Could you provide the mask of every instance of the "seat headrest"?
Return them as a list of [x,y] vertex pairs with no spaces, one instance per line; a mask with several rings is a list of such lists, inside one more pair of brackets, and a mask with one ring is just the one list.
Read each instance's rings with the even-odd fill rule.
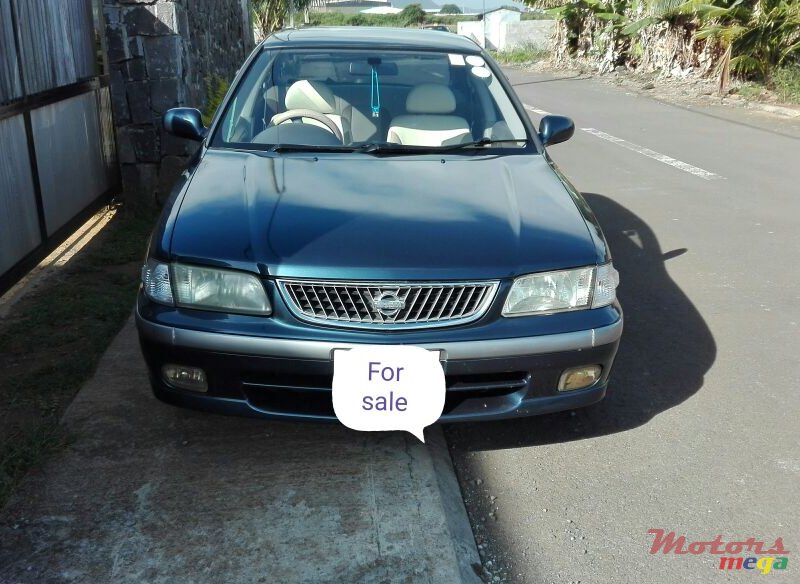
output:
[[336,109],[335,97],[333,93],[327,86],[320,82],[305,80],[301,80],[292,84],[287,91],[285,98],[285,105],[287,109],[309,109],[323,114],[335,113]]
[[406,101],[406,109],[408,113],[425,114],[450,114],[455,110],[456,102],[453,92],[446,86],[438,84],[423,84],[414,88],[409,94]]

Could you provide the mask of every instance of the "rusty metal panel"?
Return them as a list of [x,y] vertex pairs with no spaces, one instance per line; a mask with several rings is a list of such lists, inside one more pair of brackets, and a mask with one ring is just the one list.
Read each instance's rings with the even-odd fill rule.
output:
[[3,153],[0,157],[0,274],[4,273],[41,243],[37,209],[24,124],[23,114],[0,121],[0,143]]
[[11,0],[0,0],[0,105],[8,103],[22,96],[22,90],[17,53],[14,38],[14,31],[11,7]]
[[44,213],[48,236],[52,234],[106,191],[111,185],[105,166],[100,131],[96,92],[90,92],[31,111],[31,118]]
[[25,89],[28,95],[70,84],[95,76],[96,51],[91,6],[91,0],[13,0],[16,12]]

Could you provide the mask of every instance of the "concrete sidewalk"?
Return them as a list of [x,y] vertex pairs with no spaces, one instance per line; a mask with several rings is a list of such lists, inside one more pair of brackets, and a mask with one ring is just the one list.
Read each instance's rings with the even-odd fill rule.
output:
[[177,409],[155,401],[150,392],[131,320],[105,353],[96,373],[69,408],[63,421],[77,438],[68,450],[28,476],[0,515],[0,583],[25,582],[436,582],[480,582],[471,565],[480,563],[447,450],[438,426],[426,431],[426,446],[407,433],[357,433],[337,424],[317,425],[232,418]]

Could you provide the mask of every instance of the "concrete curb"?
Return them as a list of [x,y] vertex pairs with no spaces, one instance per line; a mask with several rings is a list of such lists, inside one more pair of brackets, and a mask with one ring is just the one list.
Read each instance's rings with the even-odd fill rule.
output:
[[473,566],[481,565],[441,427],[428,428],[426,445],[405,432],[359,433],[336,424],[280,423],[212,415],[169,407],[152,398],[131,319],[105,352],[94,376],[80,391],[61,421],[76,439],[67,450],[27,476],[0,515],[0,583],[67,582],[323,582],[480,583]]
[[441,496],[442,512],[446,519],[452,541],[462,583],[482,582],[477,575],[481,568],[481,561],[465,506],[462,493],[455,472],[453,464],[441,426],[433,426],[426,434],[428,449],[438,479]]
[[779,106],[770,104],[765,104],[757,102],[747,102],[753,105],[756,109],[760,109],[769,113],[773,113],[792,118],[800,118],[800,109],[796,109],[783,106]]

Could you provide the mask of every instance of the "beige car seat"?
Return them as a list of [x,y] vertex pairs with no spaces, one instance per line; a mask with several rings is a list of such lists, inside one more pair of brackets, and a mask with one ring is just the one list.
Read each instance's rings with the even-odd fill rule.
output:
[[[339,110],[337,99],[332,91],[324,83],[317,81],[301,80],[292,84],[288,89],[284,100],[286,110],[306,109],[323,114],[336,124],[342,134],[345,143],[351,142],[348,111]],[[311,118],[301,118],[303,122],[325,128],[324,124]],[[345,110],[350,110],[349,106],[343,104]]]
[[463,143],[472,140],[469,124],[464,118],[452,114],[456,108],[456,100],[452,91],[447,86],[438,84],[423,84],[412,89],[406,100],[406,115],[398,116],[392,120],[387,137],[387,141],[406,145],[431,146],[440,146]]

